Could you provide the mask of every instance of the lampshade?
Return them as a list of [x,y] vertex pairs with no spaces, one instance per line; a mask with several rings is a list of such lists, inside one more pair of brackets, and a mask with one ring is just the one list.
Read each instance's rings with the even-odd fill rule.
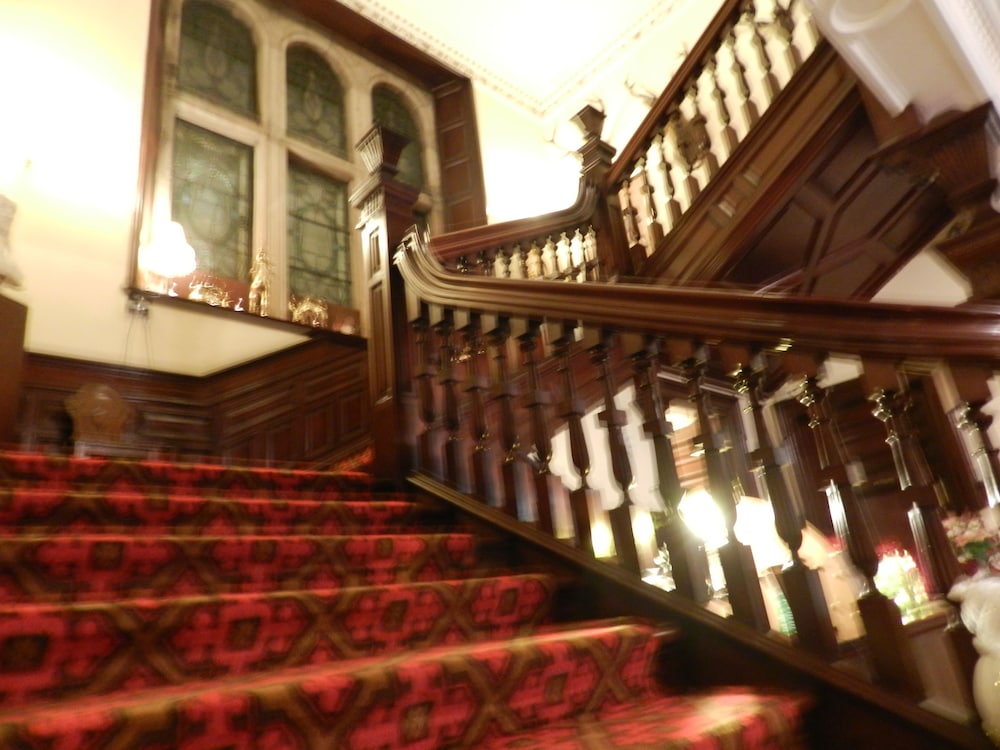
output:
[[195,251],[187,241],[183,227],[177,222],[170,222],[151,242],[140,249],[139,258],[139,266],[144,271],[167,278],[182,277],[191,274],[196,268]]

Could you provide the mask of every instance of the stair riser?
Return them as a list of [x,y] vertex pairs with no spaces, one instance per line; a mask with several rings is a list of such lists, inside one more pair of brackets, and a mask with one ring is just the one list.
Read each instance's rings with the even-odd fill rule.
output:
[[68,607],[27,605],[0,612],[0,705],[9,708],[36,701],[79,697],[139,685],[158,686],[340,659],[356,659],[442,645],[524,636],[538,628],[547,618],[554,583],[548,576],[520,576],[323,592],[160,601],[148,600]]
[[269,590],[339,589],[343,587],[468,577],[476,561],[474,537],[467,534],[313,537],[184,537],[138,538],[114,535],[46,538],[10,538],[0,543],[0,602],[47,601],[95,601],[117,598],[263,592]]

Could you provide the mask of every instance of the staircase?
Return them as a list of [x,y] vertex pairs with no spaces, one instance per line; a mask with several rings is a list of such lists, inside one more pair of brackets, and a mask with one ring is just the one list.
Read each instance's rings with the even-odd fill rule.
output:
[[800,736],[807,697],[736,687],[687,692],[666,687],[682,675],[668,655],[679,631],[669,626],[632,618],[561,622],[555,598],[571,583],[543,569],[502,568],[490,560],[490,536],[454,522],[415,495],[377,491],[368,475],[359,471],[318,472],[8,453],[0,454],[0,601],[0,748],[386,748],[805,747]]

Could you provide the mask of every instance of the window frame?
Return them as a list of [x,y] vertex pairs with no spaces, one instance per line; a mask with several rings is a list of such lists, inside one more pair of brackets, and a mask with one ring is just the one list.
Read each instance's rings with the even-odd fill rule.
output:
[[[260,247],[268,248],[272,264],[270,316],[290,321],[287,234],[288,170],[293,163],[345,184],[347,195],[352,309],[361,313],[361,329],[367,329],[360,237],[354,229],[360,214],[350,201],[354,191],[368,176],[353,147],[372,123],[371,95],[376,86],[387,85],[399,95],[420,131],[425,185],[419,204],[426,212],[436,201],[436,143],[428,135],[434,132],[434,95],[428,86],[393,69],[391,64],[363,53],[333,32],[309,26],[257,0],[211,0],[248,26],[256,48],[258,118],[252,119],[178,89],[177,78],[183,0],[154,0],[154,17],[159,4],[159,24],[152,18],[147,83],[146,133],[155,137],[143,139],[147,148],[140,167],[144,173],[130,273],[130,288],[140,293],[165,294],[168,289],[152,289],[138,265],[140,245],[149,242],[171,218],[174,128],[178,119],[253,148],[250,242],[250,264]],[[288,50],[301,45],[322,57],[339,81],[343,92],[346,153],[343,157],[287,133],[286,67]],[[245,296],[240,305],[236,294],[249,286],[249,279],[233,280],[232,307],[246,310]]]

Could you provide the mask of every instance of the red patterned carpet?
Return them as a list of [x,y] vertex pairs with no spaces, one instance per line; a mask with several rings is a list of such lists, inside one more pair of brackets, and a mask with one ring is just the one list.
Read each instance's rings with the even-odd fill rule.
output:
[[799,748],[804,698],[735,688],[690,695],[671,695],[654,682],[652,667],[658,648],[676,635],[641,621],[619,620],[555,625],[550,615],[558,582],[543,572],[501,573],[488,569],[474,534],[443,526],[408,495],[378,493],[365,471],[368,456],[351,457],[331,473],[3,453],[0,457],[0,748],[6,750],[237,749],[547,748],[686,748],[690,750]]

